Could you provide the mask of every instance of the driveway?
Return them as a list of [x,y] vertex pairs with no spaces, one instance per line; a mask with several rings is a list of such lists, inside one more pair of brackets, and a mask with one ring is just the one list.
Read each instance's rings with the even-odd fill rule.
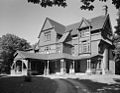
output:
[[75,80],[69,79],[53,79],[57,82],[58,86],[56,93],[90,93],[86,87]]

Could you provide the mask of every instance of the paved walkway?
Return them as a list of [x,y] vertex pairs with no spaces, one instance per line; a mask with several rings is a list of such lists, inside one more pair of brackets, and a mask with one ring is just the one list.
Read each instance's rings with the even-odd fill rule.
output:
[[75,93],[90,93],[88,89],[86,89],[88,88],[84,86],[84,85],[77,81],[72,79],[67,79],[65,80],[74,86],[72,87],[75,87],[77,92]]
[[86,87],[78,82],[74,80],[70,79],[54,79],[57,83],[58,84],[58,88],[56,92],[57,93],[90,93]]
[[57,79],[53,79],[57,82],[58,86],[56,93],[77,93],[75,88],[70,84],[69,83],[64,81],[65,80]]

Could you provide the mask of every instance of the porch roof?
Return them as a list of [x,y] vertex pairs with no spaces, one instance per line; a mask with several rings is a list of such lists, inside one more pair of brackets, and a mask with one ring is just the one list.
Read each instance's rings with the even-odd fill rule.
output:
[[91,58],[98,56],[102,57],[103,56],[99,54],[88,56],[82,56],[84,57],[78,56],[73,56],[69,54],[64,53],[54,54],[56,53],[52,54],[44,54],[32,53],[21,51],[17,51],[17,57],[16,55],[15,60],[19,59],[23,59],[21,58],[25,59],[29,58],[27,59],[32,59],[45,60],[49,60],[62,59],[62,58],[65,59],[75,60],[79,60]]

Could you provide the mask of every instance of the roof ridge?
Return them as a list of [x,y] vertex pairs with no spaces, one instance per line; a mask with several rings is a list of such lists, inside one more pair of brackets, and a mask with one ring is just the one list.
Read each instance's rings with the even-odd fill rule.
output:
[[59,22],[55,21],[55,20],[48,17],[45,18],[47,19],[60,25],[65,27],[65,25],[64,25]]
[[[102,15],[98,16],[88,19],[86,19],[85,17],[81,17],[83,18],[87,21],[90,22],[90,20],[100,17],[107,17],[109,14],[105,15]],[[66,25],[66,27],[76,24],[81,22],[80,20],[79,22],[71,23],[73,24]],[[81,18],[81,20],[82,20],[82,19]]]
[[107,17],[109,14],[105,15],[101,15],[93,17],[94,18],[86,19],[89,21],[93,19],[95,19],[101,17]]

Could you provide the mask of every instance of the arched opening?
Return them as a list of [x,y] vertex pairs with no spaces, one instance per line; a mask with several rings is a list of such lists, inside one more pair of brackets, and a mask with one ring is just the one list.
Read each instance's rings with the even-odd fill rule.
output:
[[12,68],[13,69],[14,69],[16,73],[21,73],[27,70],[27,65],[26,67],[25,63],[20,60],[17,60],[14,64]]
[[17,61],[16,62],[16,71],[18,72],[22,72],[22,62],[23,61],[19,60]]

